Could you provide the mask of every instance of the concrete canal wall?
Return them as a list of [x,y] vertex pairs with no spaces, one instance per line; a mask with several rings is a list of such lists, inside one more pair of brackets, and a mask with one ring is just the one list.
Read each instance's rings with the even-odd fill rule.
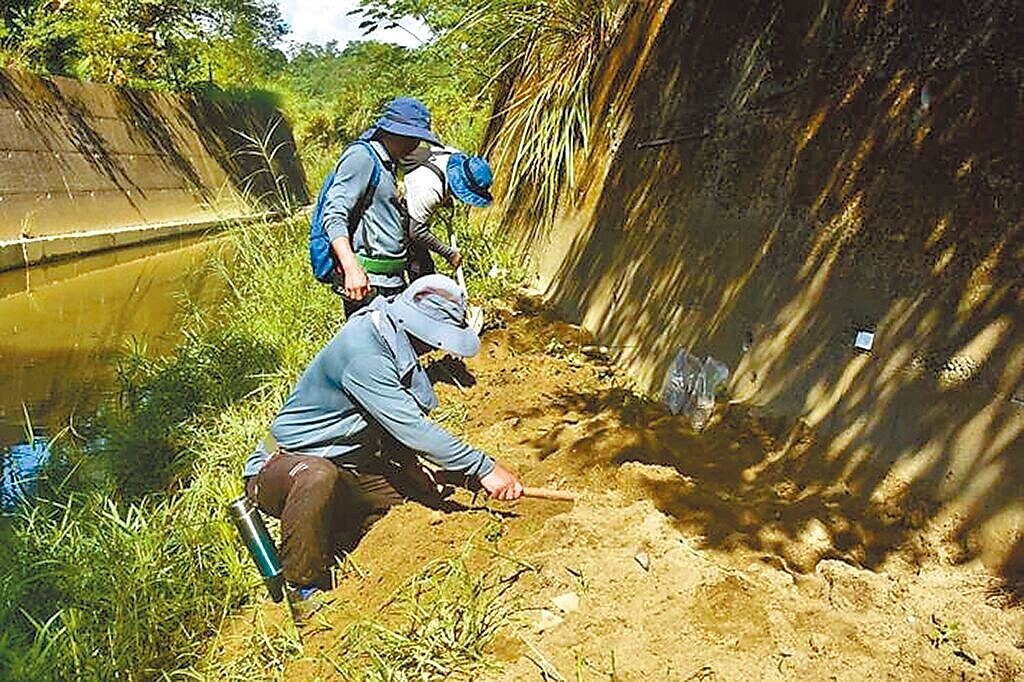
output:
[[[562,312],[581,320],[645,388],[657,393],[680,347],[729,363],[731,400],[780,420],[778,453],[736,486],[752,499],[779,500],[778,476],[789,475],[800,497],[789,518],[769,518],[743,529],[745,542],[763,548],[775,537],[802,538],[809,528],[825,528],[837,552],[864,545],[869,550],[856,560],[875,566],[895,544],[920,542],[922,554],[937,553],[932,537],[959,545],[952,562],[978,558],[1013,581],[1024,576],[1024,160],[1024,73],[1021,69],[1021,3],[1012,0],[880,3],[852,0],[736,4],[667,0],[638,0],[590,92],[595,136],[553,226],[523,214],[531,197],[513,197],[506,224],[531,254],[548,297]],[[497,132],[496,151],[519,141]],[[867,333],[874,334],[869,351],[854,347]]]
[[[175,94],[108,87],[59,77],[41,78],[8,69],[0,72],[0,270],[60,257],[112,248],[215,227],[228,220],[254,217],[279,208],[283,198],[292,203],[306,203],[305,180],[289,128],[271,102],[254,97],[241,99],[220,94]],[[277,152],[268,162],[260,147]]]

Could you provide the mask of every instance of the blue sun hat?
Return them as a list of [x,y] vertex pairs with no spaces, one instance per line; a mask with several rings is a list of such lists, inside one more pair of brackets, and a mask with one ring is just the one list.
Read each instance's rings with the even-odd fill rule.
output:
[[446,171],[448,182],[454,196],[463,202],[475,207],[482,208],[490,205],[493,199],[490,189],[493,180],[491,168],[486,160],[478,156],[471,156],[461,153],[453,153],[449,159]]
[[388,313],[396,325],[431,347],[449,352],[461,357],[472,357],[480,350],[480,340],[475,331],[468,325],[466,317],[467,305],[465,290],[449,277],[439,274],[431,274],[417,279],[388,304]]
[[399,97],[388,102],[385,106],[381,115],[371,128],[364,132],[359,138],[364,139],[371,139],[377,130],[400,136],[414,138],[427,141],[433,144],[440,145],[440,141],[431,130],[431,115],[427,107],[417,99],[409,97]]

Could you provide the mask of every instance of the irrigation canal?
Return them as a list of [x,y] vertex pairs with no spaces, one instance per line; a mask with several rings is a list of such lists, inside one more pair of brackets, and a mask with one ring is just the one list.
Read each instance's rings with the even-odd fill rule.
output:
[[223,293],[203,267],[209,253],[220,244],[216,239],[192,236],[167,240],[51,264],[46,264],[0,273],[0,431],[0,508],[10,513],[23,490],[30,490],[40,463],[48,457],[47,442],[75,421],[88,418],[103,399],[116,391],[115,356],[134,345],[154,353],[169,352],[181,339],[177,304],[184,295],[203,309],[212,309]]

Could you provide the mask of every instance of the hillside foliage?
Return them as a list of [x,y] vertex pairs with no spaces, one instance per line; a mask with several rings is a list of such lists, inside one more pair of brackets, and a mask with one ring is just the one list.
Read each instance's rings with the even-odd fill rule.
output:
[[203,82],[235,86],[251,86],[284,63],[284,55],[272,47],[287,30],[276,4],[270,0],[120,0],[114,3],[103,0],[8,0],[0,12],[0,65],[19,68],[43,74],[57,74],[108,84],[179,89]]

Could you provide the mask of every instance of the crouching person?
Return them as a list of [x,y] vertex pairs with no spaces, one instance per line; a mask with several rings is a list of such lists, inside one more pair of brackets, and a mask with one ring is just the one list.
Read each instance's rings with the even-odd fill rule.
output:
[[390,302],[381,296],[354,315],[319,353],[305,371],[272,424],[271,435],[245,463],[246,494],[261,510],[281,519],[281,561],[290,599],[298,614],[310,608],[309,596],[331,587],[330,569],[337,554],[353,549],[372,524],[392,506],[410,498],[439,502],[437,488],[419,460],[418,455],[444,470],[475,478],[493,499],[512,500],[522,496],[522,485],[507,468],[426,418],[437,403],[437,397],[417,357],[436,348],[463,358],[476,355],[480,340],[466,322],[466,294],[452,279],[437,274],[423,277]]

